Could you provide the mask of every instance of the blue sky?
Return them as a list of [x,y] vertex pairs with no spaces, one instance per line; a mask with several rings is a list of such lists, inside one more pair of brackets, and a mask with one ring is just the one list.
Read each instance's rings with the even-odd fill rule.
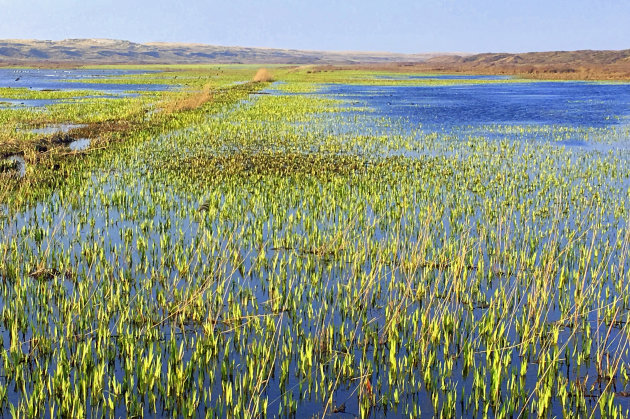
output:
[[324,50],[388,51],[397,52],[509,52],[586,49],[630,49],[630,0],[392,0],[315,0],[311,1],[281,0],[248,1],[242,0],[218,1],[134,0],[0,0],[0,39],[13,38],[58,39],[73,38],[112,38],[140,42],[161,41],[206,43],[210,44]]

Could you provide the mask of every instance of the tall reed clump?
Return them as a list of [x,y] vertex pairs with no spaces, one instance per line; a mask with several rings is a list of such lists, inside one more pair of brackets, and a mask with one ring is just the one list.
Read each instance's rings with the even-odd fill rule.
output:
[[166,103],[163,109],[165,113],[170,113],[195,109],[212,100],[213,97],[211,85],[206,83],[200,91]]
[[260,68],[256,73],[251,81],[256,82],[269,82],[273,81],[273,78],[271,74],[268,70],[264,68]]

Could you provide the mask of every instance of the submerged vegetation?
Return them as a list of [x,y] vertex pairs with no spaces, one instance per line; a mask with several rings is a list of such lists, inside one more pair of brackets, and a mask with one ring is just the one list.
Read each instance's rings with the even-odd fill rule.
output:
[[[3,342],[0,370],[0,410],[14,415],[109,416],[163,415],[184,416],[319,416],[347,413],[362,416],[628,416],[630,397],[629,318],[630,194],[629,127],[621,125],[595,129],[554,126],[485,126],[476,131],[427,132],[394,120],[371,118],[369,110],[339,98],[320,96],[310,69],[273,69],[276,84],[249,82],[257,68],[228,66],[166,71],[125,77],[131,82],[147,77],[184,88],[117,98],[82,98],[71,104],[55,103],[41,110],[0,108],[2,155],[22,155],[28,167],[24,176],[16,176],[15,163],[4,161],[0,167],[0,320]],[[70,129],[68,136],[94,139],[79,153],[27,129],[61,123],[86,125]],[[584,150],[545,140],[577,136],[599,147]],[[355,82],[359,74],[339,72],[319,82]]]

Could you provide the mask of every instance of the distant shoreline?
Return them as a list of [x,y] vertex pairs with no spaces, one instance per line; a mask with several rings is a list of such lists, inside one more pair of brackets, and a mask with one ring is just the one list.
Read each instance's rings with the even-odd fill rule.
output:
[[361,69],[416,73],[425,72],[475,74],[508,75],[537,79],[578,80],[607,80],[630,81],[630,49],[615,51],[599,51],[593,50],[516,53],[487,53],[477,54],[455,53],[436,53],[404,54],[381,52],[363,52],[307,51],[284,49],[229,47],[198,44],[156,43],[140,44],[127,41],[90,39],[71,39],[60,41],[19,40],[0,40],[0,67],[71,68],[107,65],[149,65],[154,66],[246,64],[257,65],[312,65],[315,70],[332,69]]
[[595,64],[583,64],[572,66],[568,64],[544,64],[512,66],[508,65],[464,65],[457,63],[447,63],[439,64],[429,62],[416,64],[402,63],[390,63],[381,65],[369,64],[362,64],[342,66],[329,65],[325,66],[315,66],[314,71],[353,69],[407,73],[426,73],[449,74],[514,76],[527,79],[548,80],[619,81],[630,81],[630,65],[616,65],[606,66]]

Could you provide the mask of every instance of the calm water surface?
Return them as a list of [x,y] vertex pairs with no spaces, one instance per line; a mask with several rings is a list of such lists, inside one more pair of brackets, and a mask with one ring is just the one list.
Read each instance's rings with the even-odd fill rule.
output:
[[[155,73],[155,71],[137,70],[120,70],[116,69],[98,70],[74,69],[0,69],[0,88],[26,88],[34,90],[92,90],[96,93],[92,97],[100,97],[103,93],[120,97],[136,95],[135,91],[162,91],[174,88],[174,86],[158,84],[129,83],[94,83],[89,81],[108,79],[123,76]],[[0,108],[4,106],[25,107],[39,107],[61,102],[69,102],[73,99],[42,100],[38,99],[8,99],[0,96]]]
[[511,82],[507,83],[488,83],[439,86],[378,86],[356,85],[327,85],[323,91],[325,95],[346,99],[354,102],[356,106],[367,106],[373,110],[376,117],[402,118],[414,125],[420,124],[428,130],[442,130],[455,127],[494,125],[559,125],[577,127],[600,127],[630,123],[630,85],[581,82]]

